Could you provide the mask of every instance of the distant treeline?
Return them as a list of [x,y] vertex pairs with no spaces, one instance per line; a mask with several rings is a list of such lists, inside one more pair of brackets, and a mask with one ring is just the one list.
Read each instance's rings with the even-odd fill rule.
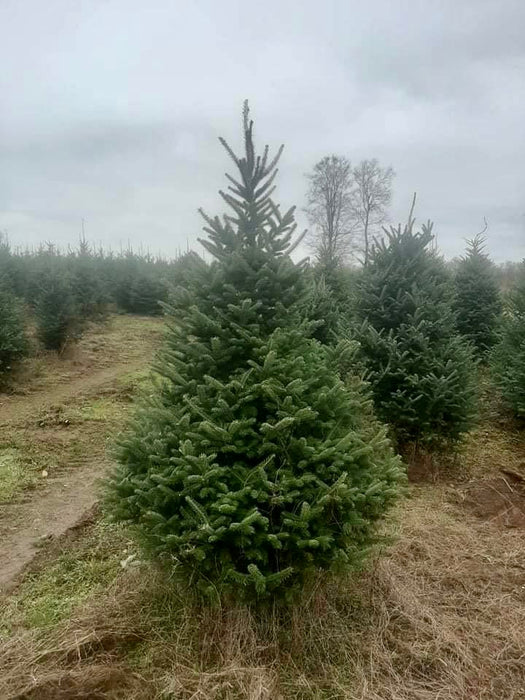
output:
[[155,315],[163,312],[159,302],[166,301],[169,283],[175,281],[184,255],[171,259],[135,251],[131,247],[119,253],[95,248],[81,238],[77,249],[61,250],[53,244],[43,245],[36,249],[12,249],[6,237],[0,234],[0,284],[34,308],[48,288],[59,286],[63,293],[73,298],[74,303],[81,315],[91,317],[103,314],[112,306],[116,310],[128,313]]

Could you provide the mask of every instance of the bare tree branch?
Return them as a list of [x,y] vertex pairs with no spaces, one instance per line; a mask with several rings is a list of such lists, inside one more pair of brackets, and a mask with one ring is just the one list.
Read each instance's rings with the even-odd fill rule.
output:
[[335,267],[345,261],[350,253],[354,226],[351,212],[352,190],[352,169],[350,161],[341,156],[332,155],[325,157],[315,165],[312,172],[307,175],[309,186],[305,211],[312,229],[307,238],[307,242],[318,262],[327,267]]
[[361,161],[353,171],[354,185],[351,209],[352,216],[357,224],[359,233],[362,240],[365,266],[368,264],[371,238],[381,227],[385,223],[392,196],[392,181],[395,175],[394,170],[390,167],[383,168],[376,159]]

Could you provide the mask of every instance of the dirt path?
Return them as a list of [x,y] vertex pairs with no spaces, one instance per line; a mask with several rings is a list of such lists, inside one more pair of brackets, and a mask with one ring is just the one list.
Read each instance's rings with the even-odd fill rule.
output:
[[39,542],[48,538],[61,536],[76,525],[97,502],[97,481],[102,475],[108,465],[100,461],[96,463],[88,463],[81,468],[81,475],[77,470],[48,484],[48,488],[43,492],[36,492],[29,502],[8,505],[10,527],[8,522],[3,530],[0,545],[0,592],[5,593],[16,583],[16,579],[37,554]]
[[99,393],[107,386],[114,385],[115,381],[123,375],[141,370],[148,362],[144,359],[123,365],[115,365],[95,371],[90,370],[86,375],[79,376],[69,383],[59,384],[49,389],[26,396],[10,396],[0,399],[0,427],[13,426],[25,420],[29,414],[33,415],[56,404],[61,404]]
[[[147,319],[131,319],[125,327],[110,328],[106,336],[95,338],[106,350],[104,358],[98,366],[91,363],[87,367],[68,366],[67,362],[52,366],[43,386],[24,395],[2,396],[0,400],[0,447],[15,435],[26,445],[32,440],[37,450],[45,447],[45,439],[51,439],[51,453],[58,463],[61,455],[66,467],[53,469],[45,479],[39,476],[38,487],[31,491],[23,491],[18,499],[0,505],[0,592],[6,592],[15,585],[20,574],[31,562],[39,551],[39,545],[47,539],[59,537],[79,523],[98,500],[98,482],[110,464],[105,453],[106,439],[115,426],[105,420],[78,424],[63,431],[40,427],[38,415],[54,406],[84,405],[89,399],[105,396],[125,411],[118,390],[120,380],[148,366],[159,339],[159,322]],[[132,336],[135,331],[134,324],[139,326],[140,335],[136,334],[119,348],[118,340],[125,334]],[[113,351],[107,352],[109,342]],[[94,342],[92,337],[85,342]]]

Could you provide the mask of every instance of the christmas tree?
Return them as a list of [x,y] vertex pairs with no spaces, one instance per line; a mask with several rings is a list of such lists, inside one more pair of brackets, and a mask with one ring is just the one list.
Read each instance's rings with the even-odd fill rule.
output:
[[501,391],[503,396],[517,417],[525,418],[525,260],[522,265],[522,271],[521,278],[513,291],[509,295],[501,326],[499,343],[495,346],[491,359],[494,378]]
[[35,312],[37,328],[37,336],[45,349],[61,351],[69,340],[80,338],[83,321],[78,308],[70,273],[55,262],[51,256],[45,263],[38,277],[38,288],[35,305]]
[[382,427],[374,419],[370,402],[359,382],[345,385],[331,366],[337,353],[306,337],[301,321],[304,286],[303,266],[294,264],[290,258],[295,228],[293,208],[283,214],[271,198],[280,151],[270,160],[267,147],[260,157],[255,154],[252,123],[245,105],[243,120],[245,155],[238,158],[225,140],[220,140],[238,169],[238,179],[228,176],[230,191],[220,193],[234,213],[215,219],[203,213],[209,238],[201,242],[215,259],[211,266],[195,259],[191,273],[173,293],[167,309],[169,321],[165,347],[155,365],[158,381],[120,442],[119,465],[109,481],[108,503],[115,518],[130,521],[147,549],[206,597],[225,596],[237,601],[258,601],[268,597],[289,600],[314,572],[346,567],[360,560],[375,537],[374,525],[395,498],[402,471]]
[[494,265],[484,251],[485,239],[480,234],[467,243],[466,256],[462,258],[456,272],[454,281],[455,291],[454,308],[457,318],[457,328],[462,335],[472,342],[479,358],[484,358],[496,340],[496,328],[501,308],[498,285],[495,276]]
[[475,406],[474,378],[475,374],[471,352],[465,341],[456,334],[455,317],[452,308],[452,288],[443,260],[429,248],[433,237],[430,221],[420,232],[414,232],[414,221],[410,220],[409,225],[386,231],[386,239],[373,246],[369,265],[360,279],[357,312],[362,324],[358,330],[362,359],[366,366],[379,418],[389,423],[401,450],[410,443],[432,449],[442,448],[458,440],[471,424]]
[[66,261],[77,312],[81,319],[100,319],[105,315],[109,301],[109,294],[101,272],[100,258],[98,259],[91,247],[87,242],[83,235],[79,243],[79,247],[77,252],[69,254]]
[[17,300],[0,280],[0,385],[4,382],[8,374],[12,368],[13,363],[20,359],[27,354],[28,348],[28,344],[25,332],[25,325],[22,310],[19,306]]
[[312,270],[307,270],[306,275],[307,288],[304,296],[303,309],[305,320],[308,322],[311,336],[325,345],[337,345],[344,332],[344,322],[345,316],[333,292],[325,280],[324,275],[316,276]]

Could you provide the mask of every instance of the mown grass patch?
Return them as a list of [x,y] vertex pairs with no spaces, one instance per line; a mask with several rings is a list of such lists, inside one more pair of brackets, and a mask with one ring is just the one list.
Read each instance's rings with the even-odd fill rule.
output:
[[112,423],[120,419],[124,415],[126,408],[123,404],[111,397],[101,397],[88,402],[81,406],[77,411],[77,415],[81,421],[90,421]]
[[44,629],[49,628],[70,617],[72,611],[84,601],[106,590],[123,570],[121,563],[129,554],[129,541],[121,528],[102,520],[89,527],[81,539],[70,544],[66,538],[63,545],[46,566],[46,562],[35,571],[27,575],[14,594],[8,598],[2,615],[0,628],[4,637],[12,634],[14,630],[21,627],[27,629]]
[[12,500],[19,491],[30,486],[34,482],[35,475],[28,470],[21,456],[20,450],[15,447],[0,447],[0,503],[6,503]]

